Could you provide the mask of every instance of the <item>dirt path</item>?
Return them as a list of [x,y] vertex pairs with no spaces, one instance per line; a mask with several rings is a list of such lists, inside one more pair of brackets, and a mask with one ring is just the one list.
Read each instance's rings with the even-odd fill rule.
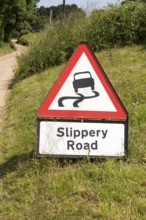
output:
[[15,44],[17,49],[17,51],[0,57],[0,132],[1,132],[4,119],[5,119],[6,111],[6,101],[8,97],[10,90],[10,85],[12,78],[13,80],[14,74],[14,69],[16,65],[17,61],[16,62],[16,57],[22,53],[24,49],[24,47],[20,45]]

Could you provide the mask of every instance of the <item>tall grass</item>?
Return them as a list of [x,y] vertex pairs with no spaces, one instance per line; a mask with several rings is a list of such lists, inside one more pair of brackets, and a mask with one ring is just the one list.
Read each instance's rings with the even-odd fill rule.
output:
[[[35,74],[46,69],[50,66],[58,65],[62,63],[67,59],[69,58],[76,46],[80,41],[80,40],[84,40],[83,28],[84,22],[84,18],[80,16],[81,15],[77,13],[76,15],[72,16],[67,20],[63,21],[57,21],[54,25],[47,28],[41,35],[40,39],[37,43],[32,46],[28,54],[23,55],[18,61],[19,65],[16,76],[16,80],[22,79],[34,74]],[[75,16],[76,18],[73,17]]]

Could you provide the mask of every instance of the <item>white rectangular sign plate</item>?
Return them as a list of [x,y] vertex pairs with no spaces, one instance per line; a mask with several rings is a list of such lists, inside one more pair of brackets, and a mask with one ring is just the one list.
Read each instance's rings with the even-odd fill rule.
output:
[[107,157],[105,156],[114,157],[121,157],[125,156],[126,151],[127,137],[127,123],[124,121],[93,121],[62,121],[64,120],[57,121],[41,119],[38,119],[37,126],[38,126],[37,137],[37,156],[46,155],[50,156],[67,157],[81,157],[85,156],[94,157]]

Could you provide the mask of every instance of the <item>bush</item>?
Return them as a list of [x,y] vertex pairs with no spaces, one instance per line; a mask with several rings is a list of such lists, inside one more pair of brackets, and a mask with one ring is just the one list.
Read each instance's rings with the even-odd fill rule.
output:
[[25,46],[31,45],[35,43],[38,39],[40,34],[38,33],[30,33],[23,35],[19,38],[17,42],[20,44],[24,45]]
[[[76,13],[70,16],[67,20],[63,21],[58,21],[51,26],[48,27],[45,32],[42,33],[40,39],[37,44],[33,45],[30,50],[28,54],[22,56],[19,60],[19,67],[17,71],[16,77],[16,81],[23,79],[32,75],[40,72],[48,68],[49,66],[58,65],[65,61],[69,59],[72,54],[74,50],[81,41],[88,41],[91,47],[95,51],[99,51],[105,48],[122,47],[127,45],[140,44],[145,43],[146,35],[146,27],[145,23],[146,19],[146,3],[137,3],[133,4],[129,3],[119,6],[111,6],[104,10],[98,10],[94,11],[91,15],[85,18],[83,15],[84,14]],[[23,36],[21,40],[23,43]]]
[[[146,17],[146,4],[144,3],[137,3],[133,4],[129,3],[121,6],[111,6],[105,10],[101,11],[94,11],[90,17],[89,16],[88,26],[88,30],[87,39],[91,44],[93,49],[96,50],[100,50],[104,48],[110,47],[131,45],[136,44],[140,44],[145,43],[146,35],[146,27],[145,23]],[[97,28],[92,28],[95,27]]]

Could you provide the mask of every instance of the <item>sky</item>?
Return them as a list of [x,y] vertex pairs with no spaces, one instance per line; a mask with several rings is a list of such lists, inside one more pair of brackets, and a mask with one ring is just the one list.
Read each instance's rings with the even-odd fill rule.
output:
[[[105,7],[109,4],[117,4],[121,2],[121,0],[65,0],[66,4],[75,4],[79,6],[77,7],[80,7],[86,10],[90,10],[89,11],[93,9],[96,9]],[[38,2],[38,7],[42,6],[46,7],[55,6],[59,5],[63,3],[63,0],[40,0],[39,4]]]

